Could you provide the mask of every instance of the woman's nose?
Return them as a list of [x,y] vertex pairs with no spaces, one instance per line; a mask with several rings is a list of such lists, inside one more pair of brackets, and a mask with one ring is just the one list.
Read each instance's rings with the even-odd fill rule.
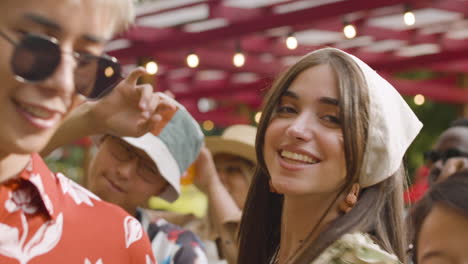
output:
[[312,138],[313,134],[313,120],[306,114],[302,114],[297,117],[290,125],[287,129],[286,132],[287,135],[296,139],[304,141],[308,141]]

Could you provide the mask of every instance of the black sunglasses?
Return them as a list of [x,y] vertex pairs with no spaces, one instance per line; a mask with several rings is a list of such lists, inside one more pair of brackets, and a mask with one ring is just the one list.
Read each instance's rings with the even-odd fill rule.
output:
[[431,150],[424,153],[424,158],[426,161],[430,161],[434,163],[438,161],[438,160],[442,160],[445,163],[448,159],[456,157],[468,157],[468,153],[455,148],[451,148],[444,151]]
[[[0,31],[0,36],[12,44],[15,48],[10,62],[12,70],[17,80],[29,83],[39,82],[51,77],[61,62],[62,53],[58,40],[54,38],[30,33],[25,34],[23,38],[18,42],[14,41],[4,33]],[[74,71],[74,80],[76,91],[89,99],[97,99],[107,94],[114,88],[116,84],[122,80],[121,67],[117,59],[107,55],[98,56],[75,52],[69,52],[75,58],[77,65]]]

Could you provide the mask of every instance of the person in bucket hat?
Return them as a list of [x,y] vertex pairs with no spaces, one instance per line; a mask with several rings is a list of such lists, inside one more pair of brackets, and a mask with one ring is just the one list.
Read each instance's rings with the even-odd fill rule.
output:
[[203,247],[198,237],[190,231],[185,230],[162,219],[153,219],[148,212],[140,207],[146,205],[151,196],[157,196],[169,202],[174,202],[180,195],[180,178],[197,157],[203,144],[204,136],[198,124],[182,105],[164,94],[158,93],[162,100],[165,100],[176,106],[175,112],[164,115],[167,119],[163,127],[159,126],[140,137],[118,137],[110,135],[96,137],[97,152],[90,162],[87,175],[88,188],[105,201],[119,205],[139,220],[148,234],[158,263],[176,263],[180,264],[207,263]]
[[[204,138],[203,134],[198,124],[183,106],[169,96],[160,92],[156,93],[159,104],[155,111],[160,117],[155,126],[142,127],[136,134],[129,125],[135,122],[125,122],[123,116],[128,115],[125,111],[130,112],[122,100],[116,100],[112,108],[119,109],[114,115],[121,115],[120,119],[108,124],[103,124],[106,134],[95,135],[99,132],[93,127],[87,128],[83,125],[88,123],[89,117],[86,104],[81,105],[73,110],[70,115],[62,124],[42,154],[47,154],[59,146],[85,136],[90,136],[96,148],[87,167],[87,174],[82,184],[102,199],[119,206],[138,219],[151,240],[152,248],[157,259],[158,263],[176,263],[180,264],[207,263],[204,248],[198,237],[193,233],[171,223],[160,217],[156,218],[150,211],[142,208],[146,206],[150,197],[157,196],[169,202],[174,202],[180,195],[180,179],[183,174],[199,154]],[[100,114],[105,110],[101,109]]]

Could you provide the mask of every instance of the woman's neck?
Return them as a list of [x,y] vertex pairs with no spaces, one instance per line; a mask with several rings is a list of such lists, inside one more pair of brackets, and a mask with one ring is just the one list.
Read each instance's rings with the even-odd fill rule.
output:
[[30,160],[30,154],[0,154],[0,183],[4,182],[18,175],[27,165]]
[[[328,224],[339,216],[338,204],[335,200],[336,194],[325,195],[307,196],[285,196],[283,206],[281,226],[281,240],[278,255],[279,259],[279,263],[283,264],[288,262],[291,258],[302,250],[302,246],[306,241],[313,241],[324,229]],[[330,211],[326,211],[330,206]]]

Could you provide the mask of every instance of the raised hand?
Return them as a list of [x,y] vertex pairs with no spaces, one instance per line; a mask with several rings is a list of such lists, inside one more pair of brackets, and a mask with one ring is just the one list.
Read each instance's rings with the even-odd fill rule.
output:
[[459,171],[463,170],[468,169],[468,158],[466,157],[455,157],[448,159],[441,170],[440,176],[438,177],[437,181],[442,181],[446,179],[451,175]]
[[211,152],[207,148],[206,146],[203,146],[200,151],[200,153],[195,163],[195,172],[194,183],[197,187],[199,189],[204,193],[208,193],[210,188],[222,185],[222,184],[218,175],[216,169]]
[[159,95],[153,91],[153,87],[148,84],[137,85],[137,79],[147,72],[142,68],[137,68],[130,73],[128,77],[120,82],[111,93],[97,101],[85,101],[74,109],[65,119],[41,154],[45,156],[53,150],[82,137],[100,134],[111,134],[117,136],[131,136],[136,137],[141,136],[150,131],[164,118],[167,118],[170,109],[175,111],[176,107],[168,100],[161,100]]
[[99,100],[94,102],[89,102],[92,106],[90,111],[91,115],[91,121],[96,127],[96,132],[103,133],[112,134],[116,136],[131,136],[136,137],[141,136],[151,130],[162,118],[159,109],[175,108],[175,106],[171,105],[165,100],[160,100],[160,98],[154,91],[152,86],[148,84],[143,84],[137,85],[137,80],[147,72],[141,67],[132,71],[127,78],[119,83],[110,94]]

